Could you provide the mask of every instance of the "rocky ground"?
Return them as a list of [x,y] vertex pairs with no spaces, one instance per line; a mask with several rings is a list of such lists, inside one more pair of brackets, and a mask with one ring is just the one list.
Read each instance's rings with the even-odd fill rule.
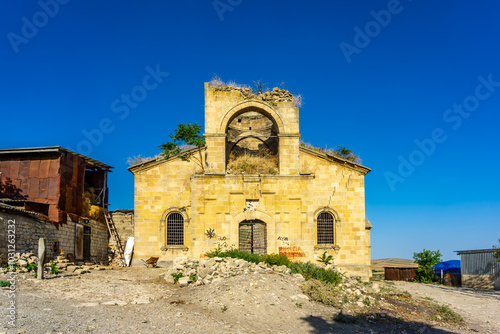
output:
[[[7,292],[14,291],[4,287],[4,298],[0,299],[0,332],[17,333],[124,333],[129,332],[152,333],[387,333],[499,333],[498,320],[499,292],[484,293],[453,288],[444,289],[438,293],[432,290],[439,287],[407,283],[398,284],[376,283],[381,287],[376,289],[363,284],[357,285],[350,280],[349,296],[360,294],[360,298],[347,302],[351,307],[344,307],[343,315],[339,316],[339,308],[329,307],[309,300],[300,287],[304,280],[278,269],[266,268],[244,271],[233,276],[233,271],[223,273],[231,264],[223,263],[218,270],[205,274],[211,276],[204,285],[180,287],[179,282],[175,284],[166,282],[165,278],[167,270],[163,268],[107,268],[103,270],[89,269],[90,273],[65,272],[60,275],[52,275],[43,281],[34,279],[29,273],[16,274],[15,298],[9,298]],[[429,297],[438,302],[447,302],[467,319],[463,327],[432,320],[426,310],[418,307],[419,303],[426,303]],[[9,325],[7,317],[11,300],[15,300],[15,328]],[[375,299],[380,298],[373,292],[378,289],[382,291],[380,299],[369,306],[358,302],[368,295]],[[413,297],[406,293],[402,293],[395,288],[407,289]],[[481,303],[489,306],[476,313]],[[1,274],[0,279],[6,280],[11,274]]]

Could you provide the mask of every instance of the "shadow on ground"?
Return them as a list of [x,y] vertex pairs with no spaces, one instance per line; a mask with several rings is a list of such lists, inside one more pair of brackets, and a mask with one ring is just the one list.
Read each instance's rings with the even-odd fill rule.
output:
[[420,322],[407,322],[400,319],[387,315],[383,318],[373,320],[369,320],[362,316],[354,316],[341,313],[328,320],[321,317],[313,316],[305,317],[301,319],[308,323],[313,329],[307,333],[313,334],[336,333],[382,333],[386,334],[415,333],[444,334],[457,332],[450,330],[450,331],[432,327],[427,324]]

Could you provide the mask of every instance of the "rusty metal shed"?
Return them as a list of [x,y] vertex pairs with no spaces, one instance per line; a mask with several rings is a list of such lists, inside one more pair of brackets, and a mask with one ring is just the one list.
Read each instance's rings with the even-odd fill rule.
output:
[[79,217],[82,213],[82,200],[85,186],[87,185],[93,188],[98,196],[100,206],[107,208],[108,199],[107,174],[113,167],[88,157],[58,146],[48,146],[44,147],[0,149],[0,180],[2,187],[0,198],[19,201],[17,203],[11,202],[10,205],[22,205],[25,210],[41,213],[49,217],[52,222],[65,223],[68,213]]
[[416,274],[416,267],[384,267],[385,275],[385,280],[409,281],[411,281],[415,278]]

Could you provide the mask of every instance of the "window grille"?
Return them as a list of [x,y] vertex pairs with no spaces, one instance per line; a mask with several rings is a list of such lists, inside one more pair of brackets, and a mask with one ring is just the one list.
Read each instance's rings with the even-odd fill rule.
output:
[[167,219],[167,245],[184,245],[184,221],[183,216],[179,213],[174,212],[169,215]]
[[327,212],[323,212],[318,215],[317,221],[317,244],[334,244],[334,221],[333,216]]

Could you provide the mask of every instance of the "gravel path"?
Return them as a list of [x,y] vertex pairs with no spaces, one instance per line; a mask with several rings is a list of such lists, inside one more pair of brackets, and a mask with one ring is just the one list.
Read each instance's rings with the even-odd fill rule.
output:
[[500,291],[488,290],[477,290],[436,285],[415,283],[396,281],[396,285],[399,289],[406,290],[414,296],[432,299],[440,304],[445,304],[464,317],[469,324],[469,327],[481,333],[500,333]]

